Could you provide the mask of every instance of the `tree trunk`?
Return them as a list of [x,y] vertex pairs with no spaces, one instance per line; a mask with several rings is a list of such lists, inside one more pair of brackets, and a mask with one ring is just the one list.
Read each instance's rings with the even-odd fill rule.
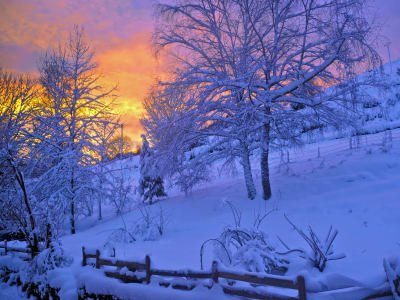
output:
[[30,233],[31,231],[33,237],[33,241],[27,240],[30,246],[32,253],[32,259],[39,251],[39,242],[37,234],[35,231],[36,229],[35,222],[32,211],[30,206],[27,192],[24,180],[24,176],[23,175],[17,167],[15,167],[11,161],[10,159],[10,164],[11,164],[15,174],[15,177],[23,193],[23,196],[25,207],[27,210],[29,218],[30,226]]
[[245,182],[249,199],[252,200],[255,198],[256,194],[256,190],[252,175],[250,160],[250,156],[248,146],[243,143],[241,143],[242,153],[242,158],[241,162],[243,169]]
[[47,249],[50,248],[52,238],[51,227],[50,223],[47,223],[46,228],[46,247]]
[[99,196],[98,201],[98,220],[102,220],[102,210],[101,199],[99,195],[98,198]]
[[269,167],[269,158],[270,136],[270,124],[268,123],[264,123],[263,130],[262,129],[261,150],[261,177],[263,192],[263,196],[264,200],[269,200],[272,194],[271,191]]
[[71,234],[75,234],[76,233],[75,226],[75,213],[74,200],[72,197],[71,206],[71,215],[70,219],[71,229]]
[[71,234],[75,234],[76,230],[75,229],[75,208],[74,201],[75,203],[74,186],[74,182],[73,173],[72,171],[71,186],[71,190],[72,194],[71,201],[70,209],[71,209],[70,213],[71,213],[70,219],[71,229]]

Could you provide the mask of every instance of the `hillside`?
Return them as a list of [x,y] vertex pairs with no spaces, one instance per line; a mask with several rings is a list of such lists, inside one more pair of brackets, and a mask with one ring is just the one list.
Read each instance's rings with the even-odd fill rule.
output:
[[[334,138],[306,144],[303,148],[288,151],[289,161],[282,162],[279,153],[271,153],[271,172],[273,196],[268,202],[261,199],[260,172],[257,162],[257,157],[253,157],[254,175],[258,193],[255,201],[248,200],[239,164],[236,169],[220,171],[217,163],[211,181],[201,184],[186,197],[174,188],[167,188],[168,197],[153,206],[140,209],[134,203],[130,207],[131,211],[116,217],[111,207],[106,207],[103,221],[97,221],[94,216],[79,220],[77,235],[64,235],[61,240],[66,253],[74,258],[74,262],[64,278],[55,276],[55,280],[66,281],[60,284],[65,287],[66,300],[69,292],[75,288],[74,276],[98,279],[100,283],[93,283],[94,289],[102,290],[101,275],[96,271],[81,271],[82,246],[108,253],[114,246],[117,259],[135,260],[142,259],[146,255],[150,255],[154,266],[167,269],[200,269],[200,248],[205,241],[211,238],[218,238],[226,227],[234,225],[231,204],[242,214],[240,227],[251,228],[257,215],[272,211],[261,224],[259,229],[267,234],[269,243],[281,251],[286,250],[279,241],[278,236],[290,247],[308,249],[305,242],[285,219],[284,214],[300,228],[306,231],[309,225],[323,237],[332,225],[339,232],[334,244],[334,251],[345,253],[346,258],[329,262],[323,273],[311,268],[305,260],[298,259],[289,264],[287,275],[293,275],[302,272],[309,284],[332,284],[329,275],[340,274],[349,277],[366,285],[384,281],[385,275],[382,265],[383,258],[400,254],[400,128],[400,100],[394,101],[397,91],[392,90],[384,92],[374,89],[367,91],[379,101],[379,105],[365,108],[370,119],[366,123],[364,135],[354,138],[350,149],[349,138]],[[143,238],[132,242],[123,242],[121,237],[115,234],[120,230],[142,222],[143,212],[158,218],[161,210],[166,220],[164,234],[160,236],[144,233]],[[186,292],[166,290],[153,287],[150,293],[144,286],[132,288],[143,299],[174,299],[187,299]],[[114,163],[118,168],[123,168],[127,184],[137,186],[138,172],[138,156]],[[214,299],[231,299],[221,293],[215,294],[201,290],[190,299],[208,299],[211,294]],[[210,246],[204,254],[204,264],[208,269],[215,256]],[[121,284],[116,284],[115,291],[126,296],[130,290],[124,291]],[[0,298],[5,297],[11,292],[5,288],[0,289]],[[131,197],[138,202],[138,197],[132,188]],[[391,68],[400,67],[399,60]],[[392,78],[396,78],[397,74],[392,73]]]

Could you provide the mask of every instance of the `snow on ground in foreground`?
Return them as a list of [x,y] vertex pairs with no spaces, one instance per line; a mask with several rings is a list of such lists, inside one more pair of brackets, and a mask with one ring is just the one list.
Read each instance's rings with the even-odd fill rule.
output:
[[[226,203],[229,199],[242,213],[242,227],[251,227],[256,212],[278,209],[264,221],[261,227],[269,236],[272,242],[279,246],[277,235],[293,248],[307,248],[306,244],[292,229],[284,217],[284,213],[299,227],[305,230],[310,224],[323,238],[331,225],[340,231],[333,248],[348,255],[345,259],[329,262],[323,274],[316,271],[305,273],[307,286],[314,285],[319,280],[325,278],[327,282],[338,284],[339,280],[354,280],[366,286],[375,286],[385,278],[382,262],[384,257],[400,254],[400,128],[392,131],[392,147],[382,145],[385,133],[360,137],[360,148],[349,150],[349,139],[332,140],[306,146],[302,149],[289,151],[290,164],[280,164],[280,154],[275,152],[271,156],[271,172],[273,196],[268,202],[261,199],[260,173],[257,158],[253,158],[254,176],[259,194],[255,200],[248,200],[240,168],[235,176],[224,173],[218,178],[197,188],[188,198],[174,190],[169,192],[169,198],[160,203],[169,220],[165,235],[157,241],[138,242],[130,244],[115,244],[117,258],[142,261],[147,253],[151,256],[152,267],[200,270],[199,248],[206,239],[218,237],[224,227],[233,224],[232,215]],[[87,267],[82,269],[80,265],[82,257],[81,246],[102,249],[110,234],[116,229],[123,227],[124,222],[128,225],[140,216],[137,209],[120,217],[112,217],[112,210],[104,213],[108,216],[104,221],[83,220],[77,234],[64,236],[62,240],[66,253],[74,257],[74,267],[62,272],[65,277],[54,276],[66,290],[67,295],[83,282],[95,291],[103,289],[111,289],[121,294],[139,295],[143,299],[170,299],[184,299],[194,295],[200,299],[231,299],[220,291],[197,288],[192,292],[178,291],[153,285],[122,284],[101,275],[102,271]],[[3,284],[0,288],[0,299],[19,299],[20,292],[14,287],[8,287]],[[205,269],[209,268],[213,259],[209,248],[205,255]],[[159,208],[158,203],[152,207],[156,212]],[[290,271],[292,275],[297,271],[293,266]],[[110,280],[115,284],[107,285]]]
[[[305,229],[309,224],[324,237],[331,224],[340,231],[333,248],[348,255],[345,259],[328,263],[326,273],[339,273],[360,281],[370,282],[383,275],[382,261],[384,257],[400,254],[400,130],[393,130],[393,148],[387,151],[381,147],[384,133],[361,137],[361,147],[350,151],[348,139],[344,139],[309,145],[301,150],[291,152],[290,157],[292,162],[279,168],[279,154],[273,154],[271,160],[273,197],[268,202],[261,199],[261,186],[257,186],[259,195],[256,200],[251,201],[247,199],[244,183],[240,174],[233,176],[226,175],[193,191],[189,197],[175,193],[161,204],[169,220],[166,233],[160,240],[125,244],[116,244],[116,253],[118,258],[142,260],[147,253],[151,256],[153,266],[172,269],[200,269],[199,249],[206,239],[217,237],[226,225],[232,224],[232,216],[229,209],[224,203],[227,199],[243,212],[242,227],[250,226],[257,211],[275,208],[279,210],[269,216],[261,227],[275,243],[278,235],[292,248],[307,247],[304,242],[292,229],[283,216],[284,212],[298,227]],[[63,237],[63,244],[67,252],[75,257],[75,263],[81,263],[81,246],[101,249],[109,236],[114,230],[123,226],[122,218],[117,217],[75,234]],[[138,211],[133,211],[122,216],[126,224],[139,217]],[[255,181],[259,184],[259,170],[254,159]],[[205,261],[206,268],[211,264],[212,256],[208,251]],[[319,146],[321,157],[317,157]]]
[[5,299],[12,300],[20,300],[27,299],[24,293],[18,287],[14,286],[10,286],[5,283],[0,283],[0,299],[2,299],[7,300]]

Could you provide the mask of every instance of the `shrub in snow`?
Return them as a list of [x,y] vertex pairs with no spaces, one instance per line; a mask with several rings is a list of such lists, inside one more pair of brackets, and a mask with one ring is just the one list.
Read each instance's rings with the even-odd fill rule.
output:
[[153,211],[155,210],[148,207],[144,206],[143,207],[139,207],[140,217],[133,220],[130,224],[126,224],[125,220],[123,219],[124,226],[114,231],[109,237],[106,243],[118,242],[125,243],[132,243],[138,240],[147,241],[151,241],[159,239],[164,233],[167,223],[167,219],[164,210],[160,205],[158,212]]
[[213,246],[215,258],[225,265],[239,268],[251,272],[263,272],[271,274],[283,274],[287,271],[289,262],[283,255],[279,253],[263,231],[259,230],[259,226],[272,211],[267,212],[263,215],[258,214],[255,220],[253,229],[248,229],[240,227],[242,214],[231,202],[227,201],[226,202],[232,212],[235,226],[225,228],[218,239],[210,239],[204,242],[200,250],[201,262],[201,268],[202,266],[203,255],[205,246],[210,242]]
[[[223,249],[216,244],[215,251],[216,256],[222,263],[252,272],[263,272],[271,274],[283,274],[287,271],[289,262],[282,255],[278,254],[275,248],[269,240],[267,235],[263,232],[258,230],[251,230],[239,228],[226,228],[221,235],[219,239],[222,243],[219,245],[224,245]],[[226,259],[228,254],[230,261]]]
[[308,252],[301,249],[291,249],[281,240],[282,244],[286,247],[289,252],[297,251],[303,254],[299,256],[311,262],[312,266],[316,268],[321,272],[323,272],[326,266],[326,263],[331,260],[337,260],[345,258],[345,254],[335,254],[333,248],[333,243],[338,234],[338,230],[333,230],[331,226],[325,239],[320,239],[310,225],[308,228],[309,233],[308,235],[305,233],[289,220],[289,218],[285,215],[286,220],[290,223],[296,232],[306,241],[309,246],[311,251]]
[[142,146],[142,150],[140,156],[140,169],[139,192],[140,195],[143,199],[143,203],[147,202],[152,205],[153,199],[162,197],[167,196],[164,190],[163,181],[161,177],[156,174],[156,167],[151,160],[152,153],[147,140],[143,134],[142,136],[143,142]]
[[390,286],[392,292],[395,300],[399,300],[400,298],[400,258],[396,257],[390,257],[387,259],[383,259],[383,264]]
[[132,191],[132,187],[125,182],[124,175],[122,171],[118,172],[112,172],[108,182],[110,187],[109,192],[108,199],[109,197],[109,202],[113,205],[116,215],[122,214],[132,199],[131,195]]
[[54,241],[50,243],[50,247],[45,249],[38,254],[29,264],[24,272],[20,272],[21,276],[21,281],[26,284],[37,285],[39,292],[43,295],[48,291],[49,276],[48,278],[49,271],[59,268],[70,266],[72,263],[72,258],[66,256],[62,247],[59,242]]
[[158,198],[163,197],[168,195],[164,192],[163,181],[159,176],[155,177],[145,176],[140,179],[140,183],[139,192],[143,199],[143,203],[147,203],[152,204],[154,198]]

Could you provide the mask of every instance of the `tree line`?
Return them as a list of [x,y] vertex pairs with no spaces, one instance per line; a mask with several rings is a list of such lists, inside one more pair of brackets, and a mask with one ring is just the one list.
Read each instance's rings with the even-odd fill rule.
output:
[[101,202],[111,197],[118,187],[111,182],[107,170],[103,165],[115,155],[115,144],[119,142],[119,126],[118,116],[112,112],[116,97],[116,88],[106,89],[101,83],[101,79],[94,61],[94,54],[85,36],[82,28],[75,26],[67,41],[45,52],[40,58],[38,64],[38,77],[14,74],[5,70],[0,71],[0,227],[21,234],[33,252],[38,252],[40,242],[48,244],[51,239],[57,237],[67,217],[71,233],[75,234],[77,217],[84,213],[92,213],[95,198],[98,205],[99,219],[101,219]]

